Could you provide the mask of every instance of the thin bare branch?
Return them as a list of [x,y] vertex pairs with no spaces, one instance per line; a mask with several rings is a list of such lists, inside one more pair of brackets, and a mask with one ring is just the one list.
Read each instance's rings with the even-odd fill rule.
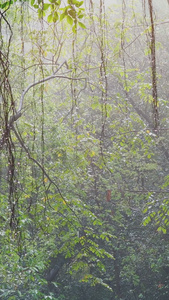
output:
[[[43,83],[52,79],[58,78],[62,78],[70,80],[86,80],[86,78],[74,78],[63,75],[57,75],[53,74],[53,75],[47,77],[43,79],[36,82],[30,84],[24,91],[21,96],[20,103],[18,111],[18,113],[21,112],[23,105],[24,98],[27,92],[33,87],[39,84],[43,84]],[[57,72],[56,70],[55,74]],[[68,72],[70,72],[69,70]]]

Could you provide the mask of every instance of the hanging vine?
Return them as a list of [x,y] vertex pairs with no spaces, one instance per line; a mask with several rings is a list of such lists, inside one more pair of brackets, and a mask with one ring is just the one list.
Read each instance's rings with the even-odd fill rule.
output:
[[[1,40],[0,61],[0,72],[1,76],[0,85],[1,110],[1,121],[2,135],[0,141],[0,149],[5,148],[6,155],[8,168],[7,169],[7,180],[9,192],[8,194],[9,202],[9,222],[11,229],[16,229],[17,225],[16,213],[15,213],[18,201],[17,196],[17,189],[15,183],[16,178],[15,167],[15,148],[12,140],[11,131],[11,122],[12,118],[11,115],[15,116],[16,109],[15,108],[15,103],[13,97],[12,90],[9,77],[10,73],[10,60],[9,56],[11,43],[13,34],[11,26],[7,19],[6,15],[7,9],[3,12],[0,11],[0,31],[1,29],[0,36]],[[4,36],[2,33],[3,31],[7,33]]]
[[156,44],[155,31],[154,16],[153,5],[152,0],[148,0],[149,10],[151,24],[150,41],[150,51],[151,67],[152,85],[152,89],[153,107],[153,112],[154,126],[154,130],[158,131],[159,125],[159,121],[158,102],[157,83],[156,60]]
[[100,41],[99,45],[100,49],[100,58],[101,62],[100,67],[100,78],[101,96],[102,116],[102,121],[101,136],[100,140],[101,152],[103,155],[103,149],[105,130],[105,126],[108,114],[107,113],[107,88],[108,90],[107,84],[108,86],[107,79],[107,69],[106,48],[106,35],[105,37],[106,32],[105,28],[106,24],[105,13],[105,5],[104,0],[100,0],[100,14],[99,18],[100,24]]
[[122,3],[122,19],[121,36],[121,42],[122,60],[123,64],[124,80],[124,88],[126,97],[125,98],[125,112],[127,123],[128,125],[128,96],[129,98],[128,91],[127,74],[126,66],[125,53],[126,55],[125,44],[125,33],[126,29],[125,28],[126,10],[126,4],[125,0],[123,0]]

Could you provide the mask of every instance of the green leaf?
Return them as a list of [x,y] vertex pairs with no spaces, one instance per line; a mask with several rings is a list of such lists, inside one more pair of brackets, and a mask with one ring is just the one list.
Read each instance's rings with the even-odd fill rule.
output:
[[84,2],[84,1],[77,2],[77,0],[75,4],[76,7],[80,7]]
[[72,26],[73,25],[73,21],[72,16],[71,18],[68,14],[67,18],[67,22]]
[[65,17],[67,14],[68,13],[63,12],[60,16],[60,21],[62,21]]
[[159,232],[163,232],[163,234],[166,234],[167,230],[163,227],[161,226],[156,230]]
[[144,214],[148,211],[148,207],[147,207],[143,210],[143,214]]
[[54,22],[53,21],[53,15],[51,14],[49,15],[48,15],[47,19],[48,23]]
[[86,29],[86,27],[83,23],[78,21],[79,26],[84,29]]
[[145,218],[143,222],[144,227],[145,226],[151,222],[151,217],[149,216]]
[[78,17],[80,19],[82,19],[84,16],[84,14],[79,14]]
[[4,9],[5,8],[14,3],[13,2],[12,0],[8,1],[4,2],[6,3],[0,4],[0,8]]
[[57,11],[55,11],[53,15],[53,22],[56,23],[59,18]]
[[76,17],[76,12],[73,10],[68,10],[68,15],[70,15],[74,20]]
[[43,10],[47,10],[50,6],[50,4],[44,3],[43,6]]
[[61,2],[61,0],[49,0],[49,2],[58,6],[60,6]]
[[43,17],[45,14],[43,10],[42,9],[38,9],[38,16],[39,18],[43,18]]

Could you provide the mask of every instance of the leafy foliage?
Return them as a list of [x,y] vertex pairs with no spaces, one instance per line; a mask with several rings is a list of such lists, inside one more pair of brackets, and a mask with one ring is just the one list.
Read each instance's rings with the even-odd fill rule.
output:
[[122,5],[114,7],[114,11],[106,9],[102,0],[98,7],[91,1],[84,12],[83,1],[71,0],[64,7],[62,1],[34,1],[22,2],[3,1],[0,7],[1,52],[0,59],[0,121],[1,127],[0,148],[0,279],[1,283],[0,294],[1,299],[49,299],[72,300],[81,299],[104,300],[117,299],[168,299],[168,182],[168,120],[167,85],[168,71],[165,66],[168,56],[167,31],[164,35],[165,21],[161,21],[161,15],[157,15],[157,23],[160,29],[156,32],[157,86],[159,95],[157,108],[160,112],[160,126],[154,127],[152,80],[151,23],[145,6],[141,12],[140,2],[134,1],[131,6]]

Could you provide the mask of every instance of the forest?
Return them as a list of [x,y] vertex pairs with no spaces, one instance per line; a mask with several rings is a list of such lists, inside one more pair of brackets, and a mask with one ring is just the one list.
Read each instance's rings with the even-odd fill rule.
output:
[[0,299],[7,300],[169,300],[169,92],[169,0],[161,0],[0,0]]

